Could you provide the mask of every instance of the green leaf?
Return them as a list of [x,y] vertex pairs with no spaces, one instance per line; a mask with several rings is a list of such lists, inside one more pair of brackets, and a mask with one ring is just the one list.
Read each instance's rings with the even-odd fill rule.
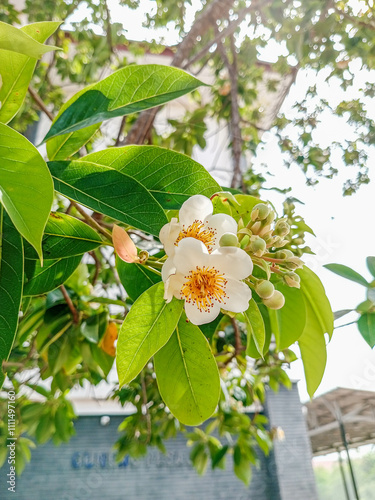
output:
[[375,257],[373,256],[368,256],[366,259],[367,266],[369,270],[373,277],[375,277]]
[[116,266],[119,276],[121,282],[130,298],[134,301],[145,291],[155,284],[161,281],[161,276],[151,271],[145,266],[138,264],[128,264],[116,256]]
[[302,334],[306,323],[306,312],[304,299],[301,290],[296,288],[292,288],[280,283],[274,287],[284,295],[285,299],[285,304],[281,309],[277,310],[268,309],[272,329],[275,336],[277,349],[281,350],[285,349],[297,341]]
[[314,314],[317,318],[320,328],[323,333],[328,333],[331,338],[334,327],[333,323],[334,318],[330,303],[327,297],[322,283],[316,274],[306,266],[296,271],[296,273],[300,276],[301,282],[301,290],[305,299],[313,310]]
[[237,477],[247,486],[250,484],[252,473],[250,461],[244,454],[242,454],[240,446],[237,444],[234,448],[234,453],[233,457],[234,465],[234,471]]
[[339,264],[329,264],[322,266],[334,273],[340,276],[357,283],[364,286],[368,287],[370,285],[365,278],[355,271],[347,266]]
[[4,124],[0,124],[0,178],[1,202],[8,213],[14,225],[21,234],[35,249],[42,260],[41,242],[43,233],[53,201],[53,185],[51,177],[45,162],[35,147],[23,136]]
[[[1,104],[0,111],[0,122],[7,123],[13,118],[20,108],[23,102],[34,71],[37,60],[29,57],[25,55],[0,49],[0,58],[1,62],[0,69],[0,81],[2,78],[2,87],[0,84],[0,100]],[[38,42],[44,43],[56,30],[59,26],[61,22],[39,22],[24,26],[19,30]]]
[[358,320],[358,328],[361,334],[364,339],[369,345],[372,349],[375,345],[375,313],[367,313],[360,316]]
[[44,140],[60,135],[69,133],[101,122],[111,118],[139,112],[165,103],[186,94],[204,84],[189,74],[177,68],[152,64],[154,65],[131,65],[117,71],[96,84],[92,85],[80,92],[78,98],[73,96],[64,112],[56,119]]
[[336,320],[348,314],[354,310],[352,309],[344,309],[346,310],[342,310],[336,311],[334,313],[334,320]]
[[48,162],[55,185],[55,189],[64,195],[94,210],[125,223],[131,225],[154,235],[158,235],[161,228],[168,221],[161,206],[142,184],[125,174],[108,167],[89,162],[77,161]]
[[157,381],[161,396],[171,412],[180,422],[186,425],[199,425],[213,414],[217,406],[220,394],[220,378],[216,362],[207,340],[198,327],[185,321],[187,316],[183,315],[175,331],[167,343],[154,357],[154,364]]
[[245,318],[247,329],[247,354],[251,356],[250,352],[251,340],[252,338],[259,354],[263,357],[263,351],[265,343],[265,328],[263,319],[258,307],[254,299],[251,299],[249,303],[249,309],[243,313]]
[[304,265],[303,269],[296,270],[301,279],[301,290],[305,301],[306,313],[306,322],[304,330],[301,336],[298,340],[305,373],[308,392],[311,398],[319,386],[323,376],[327,359],[325,333],[332,335],[333,331],[333,315],[330,304],[326,296],[324,288],[319,278],[308,268]]
[[[7,361],[12,348],[17,329],[19,309],[21,304],[23,280],[23,254],[22,239],[9,218],[2,206],[0,204],[0,367],[3,361]],[[0,389],[4,381],[4,375],[0,369]]]
[[53,50],[59,50],[58,47],[44,45],[40,43],[23,31],[3,22],[0,22],[0,49],[15,52],[32,58],[39,59],[44,54]]
[[326,344],[319,320],[310,302],[306,301],[306,323],[304,331],[298,341],[305,374],[308,394],[312,398],[315,392],[319,386],[323,376],[325,369],[327,357],[326,348]]
[[82,259],[82,255],[54,260],[46,260],[42,268],[38,261],[26,259],[25,262],[25,269],[27,280],[24,286],[24,295],[39,295],[47,293],[61,285],[67,280],[77,267]]
[[165,209],[179,209],[184,201],[193,195],[200,194],[209,197],[222,188],[220,187],[203,166],[196,162],[186,155],[155,146],[128,146],[121,148],[112,148],[90,154],[77,161],[86,161],[110,167],[134,178],[146,187],[162,206]]
[[116,360],[119,379],[120,387],[134,379],[140,372],[149,360],[169,339],[175,329],[182,312],[183,302],[174,298],[168,305],[164,299],[164,283],[157,283],[141,295],[132,306],[121,327],[117,344]]
[[108,323],[108,313],[105,311],[101,312],[101,313],[91,316],[82,322],[80,329],[84,337],[89,341],[97,344],[104,334],[106,330]]
[[[103,243],[101,238],[96,231],[86,224],[76,218],[60,212],[52,212],[49,217],[46,225],[42,242],[42,249],[44,258],[49,259],[55,259],[64,258],[77,255],[81,255],[94,249]],[[25,244],[25,258],[30,259],[36,259],[37,255],[31,245]]]

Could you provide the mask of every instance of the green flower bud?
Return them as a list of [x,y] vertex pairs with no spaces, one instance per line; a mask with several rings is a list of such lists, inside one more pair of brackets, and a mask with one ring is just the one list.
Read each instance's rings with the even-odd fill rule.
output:
[[250,238],[249,235],[243,235],[245,236],[241,239],[240,243],[240,247],[243,249],[246,248],[246,247],[249,243],[250,242]]
[[293,252],[287,249],[283,249],[283,250],[278,251],[274,254],[275,258],[280,259],[286,259],[294,256]]
[[263,239],[256,235],[250,238],[250,243],[248,247],[248,250],[253,253],[257,256],[261,256],[266,250],[266,243]]
[[263,302],[268,308],[276,310],[281,308],[284,306],[285,302],[285,298],[283,294],[277,290],[275,290],[273,294],[270,298],[266,299],[263,299]]
[[285,283],[290,287],[300,288],[300,278],[297,274],[293,272],[289,272],[283,276]]
[[251,230],[253,234],[256,234],[261,230],[262,226],[260,221],[255,222],[251,227]]
[[236,234],[230,233],[229,232],[223,234],[220,239],[219,242],[220,247],[235,246],[236,248],[239,244],[238,239]]
[[268,299],[274,294],[275,290],[274,286],[270,281],[266,280],[262,280],[257,283],[257,284],[255,288],[256,293],[263,299]]
[[268,215],[266,219],[264,221],[263,219],[263,224],[266,225],[270,225],[274,220],[276,216],[275,212],[272,210],[271,210]]
[[287,269],[294,271],[295,269],[302,268],[304,264],[302,260],[297,257],[293,256],[295,257],[290,257],[286,259],[284,266],[288,268]]
[[265,204],[261,203],[258,203],[252,210],[251,215],[251,219],[254,221],[258,221],[266,219],[270,212],[270,208]]
[[290,231],[290,227],[288,223],[287,223],[285,219],[279,219],[276,223],[275,227],[273,232],[274,234],[282,237],[287,235]]

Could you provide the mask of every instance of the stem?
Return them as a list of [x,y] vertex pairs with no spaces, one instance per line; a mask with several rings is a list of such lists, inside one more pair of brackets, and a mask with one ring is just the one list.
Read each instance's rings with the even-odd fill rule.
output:
[[96,229],[108,239],[111,243],[112,245],[112,236],[110,232],[105,229],[82,208],[79,204],[72,200],[69,201],[83,217],[89,225]]
[[55,120],[53,115],[48,109],[42,100],[36,92],[35,92],[29,85],[28,90],[32,98],[36,103],[41,110],[46,114],[51,121]]
[[73,323],[78,325],[79,321],[79,314],[72,301],[64,285],[61,285],[60,288],[64,297],[65,300],[72,314],[73,318]]

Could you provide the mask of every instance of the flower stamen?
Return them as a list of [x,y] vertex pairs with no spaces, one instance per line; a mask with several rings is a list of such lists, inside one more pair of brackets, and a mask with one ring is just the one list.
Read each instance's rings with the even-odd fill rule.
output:
[[197,266],[195,270],[192,270],[188,276],[185,276],[186,281],[181,288],[181,298],[185,298],[186,302],[195,304],[200,311],[209,312],[213,306],[215,301],[222,303],[228,297],[225,291],[227,281],[223,274],[219,274],[219,271],[213,267],[212,268],[200,267]]
[[196,220],[185,229],[184,227],[180,232],[174,244],[176,247],[183,238],[191,237],[201,241],[207,248],[210,253],[212,250],[212,246],[214,242],[216,234],[216,231],[210,228],[207,228],[200,220]]

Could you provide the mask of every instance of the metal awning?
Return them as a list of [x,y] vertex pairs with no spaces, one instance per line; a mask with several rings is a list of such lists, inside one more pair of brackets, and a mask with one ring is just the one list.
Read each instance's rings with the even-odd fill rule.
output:
[[375,443],[375,386],[374,392],[370,391],[355,390],[346,388],[337,388],[306,403],[308,431],[314,456],[323,455],[337,451],[345,448],[342,438],[340,428],[340,421],[344,424],[345,428],[346,439],[349,447],[357,447],[366,444]]
[[344,448],[347,456],[347,462],[354,493],[356,500],[360,500],[359,492],[349,452],[350,446],[352,448],[371,443],[375,443],[375,392],[349,389],[345,388],[338,388],[316,398],[306,404],[308,432],[310,439],[314,456],[323,455],[334,452],[338,453],[339,462],[346,499],[351,500],[341,452]]

